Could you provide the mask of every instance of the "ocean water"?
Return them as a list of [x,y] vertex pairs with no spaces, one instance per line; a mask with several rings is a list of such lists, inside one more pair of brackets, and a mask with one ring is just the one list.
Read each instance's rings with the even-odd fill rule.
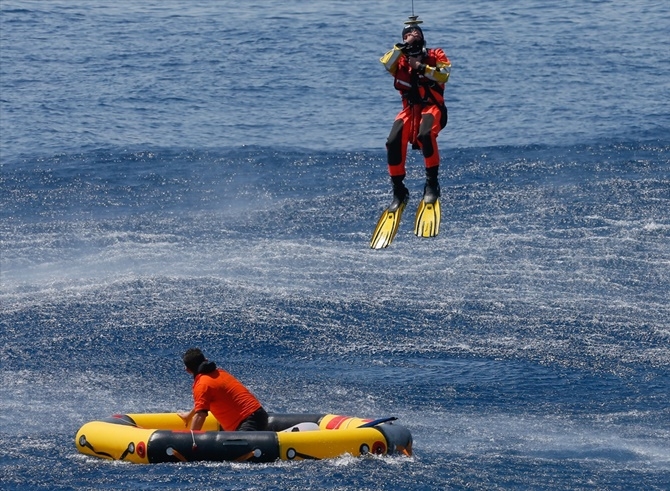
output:
[[[430,46],[443,46],[454,65],[447,89],[450,123],[440,136],[443,224],[437,239],[416,239],[408,210],[393,246],[378,252],[367,248],[373,226],[390,197],[384,143],[400,101],[377,59],[398,40],[412,2],[366,1],[231,2],[210,0],[121,2],[1,0],[0,5],[0,378],[0,481],[6,490],[130,489],[305,490],[498,490],[666,490],[670,483],[670,21],[670,7],[662,1],[533,1],[413,2]],[[81,424],[116,413],[174,411],[190,409],[190,384],[179,355],[194,344],[248,385],[271,412],[335,412],[364,417],[396,416],[414,434],[414,457],[351,458],[261,465],[226,463],[136,465],[92,459],[76,452],[73,437]],[[418,204],[423,178],[421,155],[411,151],[408,161],[409,210]]]

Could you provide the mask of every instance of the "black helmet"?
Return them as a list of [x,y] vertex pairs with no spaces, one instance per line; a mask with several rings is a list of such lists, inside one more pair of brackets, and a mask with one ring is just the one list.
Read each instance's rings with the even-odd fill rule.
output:
[[425,46],[426,44],[423,32],[419,25],[423,21],[418,19],[418,16],[409,16],[408,20],[404,22],[405,26],[402,31],[402,38],[404,39],[406,34],[413,31],[418,31],[421,36],[421,39],[416,41],[409,46],[403,51],[409,56],[419,56],[425,53]]

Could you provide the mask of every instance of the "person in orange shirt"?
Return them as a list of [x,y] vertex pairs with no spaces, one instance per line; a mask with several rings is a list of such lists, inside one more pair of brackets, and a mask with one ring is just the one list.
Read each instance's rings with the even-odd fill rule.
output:
[[188,413],[178,413],[187,427],[193,430],[200,430],[210,410],[224,431],[262,431],[267,429],[268,421],[268,414],[253,394],[238,380],[234,376],[222,369],[216,367],[215,363],[206,359],[201,350],[197,348],[190,348],[184,354],[182,358],[187,371],[194,376],[193,389],[194,408]]

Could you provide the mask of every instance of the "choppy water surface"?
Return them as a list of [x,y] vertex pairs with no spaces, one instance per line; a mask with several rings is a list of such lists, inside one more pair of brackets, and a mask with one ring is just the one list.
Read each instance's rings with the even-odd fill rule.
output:
[[[444,46],[455,65],[448,89],[450,124],[440,137],[443,224],[439,238],[424,241],[413,236],[409,210],[394,244],[384,252],[367,249],[372,227],[390,196],[383,144],[399,102],[376,59],[397,39],[410,7],[387,2],[233,5],[227,2],[117,4],[2,1],[1,8],[1,311],[0,476],[6,489],[620,489],[665,489],[670,479],[670,349],[670,234],[669,83],[662,66],[668,62],[668,8],[661,2],[642,1],[626,7],[603,2],[571,3],[560,8],[539,2],[520,2],[512,8],[483,0],[467,6],[415,4],[430,44]],[[368,417],[395,416],[414,433],[415,456],[251,465],[223,463],[140,466],[94,460],[77,453],[72,438],[82,423],[116,413],[184,410],[190,406],[190,385],[178,356],[190,345],[200,345],[215,361],[241,378],[273,412],[333,412]],[[409,160],[410,210],[418,203],[423,177],[418,154]]]

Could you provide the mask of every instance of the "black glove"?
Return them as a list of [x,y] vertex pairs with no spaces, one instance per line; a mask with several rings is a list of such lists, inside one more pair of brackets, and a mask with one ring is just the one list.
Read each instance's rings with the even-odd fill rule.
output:
[[396,48],[401,50],[405,55],[409,55],[409,53],[410,45],[406,43],[399,43],[395,44],[395,46]]
[[409,43],[398,43],[394,46],[402,51],[403,54],[410,57],[417,57],[423,55],[423,43],[419,42],[420,43],[407,44]]

